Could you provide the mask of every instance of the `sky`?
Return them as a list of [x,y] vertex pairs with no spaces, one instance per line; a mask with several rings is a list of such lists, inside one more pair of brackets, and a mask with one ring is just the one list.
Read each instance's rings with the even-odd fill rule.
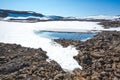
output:
[[15,10],[24,11],[22,10],[27,11],[33,11],[44,14],[45,15],[50,15],[67,16],[82,16],[99,15],[120,15],[120,0],[0,0],[0,9],[6,9]]

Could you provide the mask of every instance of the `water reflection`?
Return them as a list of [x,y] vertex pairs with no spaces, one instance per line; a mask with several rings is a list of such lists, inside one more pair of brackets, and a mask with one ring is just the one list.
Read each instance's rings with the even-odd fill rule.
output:
[[69,40],[70,39],[75,40],[79,40],[84,41],[91,38],[95,35],[97,34],[95,33],[81,32],[77,33],[79,32],[59,32],[45,31],[35,31],[35,35],[36,34],[42,37],[53,39],[68,39]]

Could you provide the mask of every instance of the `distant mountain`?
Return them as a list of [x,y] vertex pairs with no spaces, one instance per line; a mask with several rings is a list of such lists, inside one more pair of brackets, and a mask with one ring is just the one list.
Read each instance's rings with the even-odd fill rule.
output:
[[53,15],[54,16],[48,16],[50,19],[55,20],[61,20],[65,18],[61,16],[57,16]]
[[9,17],[7,16],[12,17],[27,17],[31,16],[38,17],[44,17],[44,15],[42,15],[42,14],[30,11],[18,11],[10,10],[6,10],[0,9],[0,17]]
[[119,20],[120,22],[120,15],[114,16],[110,16],[102,15],[94,16],[80,17],[65,17],[53,15],[54,16],[47,16],[40,13],[38,13],[31,11],[20,11],[10,10],[6,10],[0,9],[0,20],[16,21],[25,21],[23,22],[28,21],[26,22],[30,21],[34,22],[41,21],[52,21],[50,20],[55,21],[55,20],[70,21],[96,21],[111,20]]
[[5,20],[12,20],[16,21],[20,20],[18,21],[23,20],[30,20],[34,21],[32,20],[36,21],[49,20],[60,20],[64,18],[60,16],[48,16],[38,13],[31,11],[20,11],[10,10],[6,10],[0,9],[0,18],[4,19]]

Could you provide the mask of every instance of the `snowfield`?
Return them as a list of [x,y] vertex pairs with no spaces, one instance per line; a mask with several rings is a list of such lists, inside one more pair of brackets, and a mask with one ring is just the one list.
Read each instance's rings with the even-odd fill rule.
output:
[[117,30],[115,31],[120,31],[120,27],[116,28],[105,29],[101,26],[103,25],[98,25],[99,22],[94,22],[80,21],[51,21],[47,22],[39,22],[34,24],[35,28],[34,26],[34,30],[41,30],[52,31],[67,32],[82,32],[97,31],[112,31]]
[[92,16],[80,17],[83,19],[101,19],[108,20],[112,20],[119,19],[120,17],[120,16],[112,16],[108,15],[110,16],[106,15],[95,15],[97,16]]
[[59,31],[63,32],[61,31],[65,32],[63,31],[68,32],[81,32],[95,30],[100,30],[104,28],[99,25],[96,24],[99,22],[92,22],[80,21],[82,22],[78,21],[50,21],[52,22],[48,22],[36,23],[36,25],[37,25],[35,30],[39,30],[37,29],[42,30],[55,31]]
[[16,19],[24,19],[33,18],[43,20],[49,20],[49,18],[47,17],[40,17],[31,16],[27,17],[7,17],[2,20]]
[[76,47],[70,46],[66,48],[63,48],[62,46],[58,44],[53,42],[49,39],[41,37],[35,34],[34,31],[41,30],[55,31],[59,31],[76,32],[86,31],[97,30],[119,30],[120,32],[120,28],[106,29],[105,29],[96,23],[98,22],[87,22],[71,21],[52,21],[46,22],[30,23],[24,23],[12,22],[8,22],[0,21],[0,42],[9,43],[14,43],[19,44],[25,47],[37,48],[41,48],[45,51],[47,51],[47,55],[49,56],[49,60],[54,60],[60,64],[63,69],[71,71],[75,69],[75,68],[79,68],[82,69],[82,67],[78,65],[78,63],[73,59],[73,55],[74,56],[78,54],[78,51],[74,48]]

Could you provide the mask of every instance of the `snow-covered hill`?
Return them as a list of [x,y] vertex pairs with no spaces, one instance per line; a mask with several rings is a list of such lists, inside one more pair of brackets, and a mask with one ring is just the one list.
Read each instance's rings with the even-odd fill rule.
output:
[[119,15],[115,16],[102,15],[98,15],[96,16],[92,16],[80,17],[83,19],[89,19],[87,20],[94,19],[100,19],[103,20],[101,19],[106,20],[111,20],[120,19],[120,16]]
[[91,20],[120,20],[120,16],[118,15],[113,16],[105,15],[98,15],[94,16],[90,16],[80,17],[67,17],[63,19],[72,20],[88,20],[86,21]]

